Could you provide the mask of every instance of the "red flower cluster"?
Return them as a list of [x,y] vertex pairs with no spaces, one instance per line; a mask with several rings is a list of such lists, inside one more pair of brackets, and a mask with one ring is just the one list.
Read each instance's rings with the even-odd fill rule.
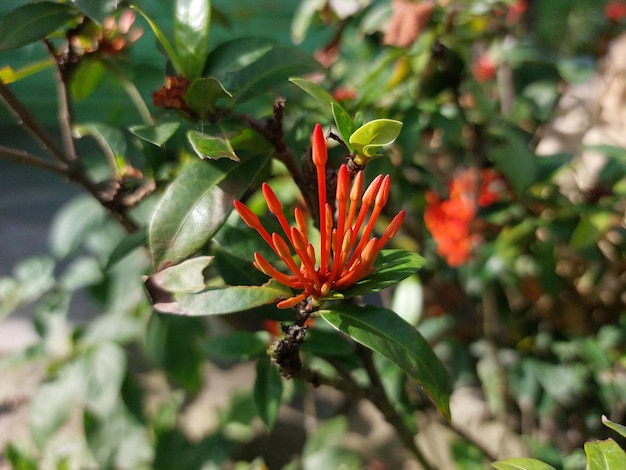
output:
[[189,113],[193,112],[187,107],[186,98],[187,91],[190,85],[190,81],[180,74],[179,76],[166,76],[166,84],[160,89],[154,92],[152,96],[154,105],[159,107],[177,109]]
[[[273,266],[259,253],[254,254],[254,267],[285,285],[303,292],[276,304],[280,308],[289,308],[309,297],[316,302],[334,292],[343,290],[353,285],[371,272],[378,252],[397,232],[405,217],[405,210],[398,213],[385,230],[380,239],[371,236],[376,221],[387,201],[390,188],[390,176],[378,175],[363,193],[363,173],[358,171],[352,183],[346,166],[342,165],[338,173],[336,194],[337,222],[335,227],[331,206],[326,200],[326,163],[328,157],[322,127],[317,123],[312,136],[312,159],[316,167],[320,221],[320,237],[319,264],[316,268],[318,257],[308,238],[306,220],[301,210],[296,208],[294,212],[295,226],[290,226],[284,215],[282,205],[270,187],[264,183],[262,190],[269,209],[277,218],[287,239],[276,233],[269,234],[255,214],[238,200],[234,202],[235,208],[247,225],[257,231],[289,269],[290,274],[285,274]],[[299,259],[300,267],[295,263],[292,248]]]
[[425,223],[436,242],[438,254],[445,258],[449,265],[455,267],[464,264],[471,254],[472,248],[475,242],[475,236],[471,233],[470,224],[477,212],[479,207],[485,207],[495,202],[501,197],[505,182],[501,174],[491,168],[480,171],[470,167],[451,182],[449,199],[443,201],[438,194],[433,191],[426,192],[426,198],[428,205],[424,215]]
[[472,66],[472,74],[477,82],[481,83],[486,82],[493,79],[496,75],[497,68],[495,62],[492,58],[485,54],[483,54],[476,58]]
[[607,4],[605,8],[605,15],[608,20],[612,22],[616,23],[620,21],[626,17],[626,2],[622,1],[612,1]]

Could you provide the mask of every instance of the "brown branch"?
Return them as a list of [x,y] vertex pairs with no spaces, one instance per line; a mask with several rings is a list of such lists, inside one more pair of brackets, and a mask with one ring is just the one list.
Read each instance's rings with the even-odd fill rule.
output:
[[23,150],[0,145],[0,158],[12,161],[18,163],[26,164],[34,167],[41,168],[66,177],[68,176],[66,166],[57,165],[42,158]]

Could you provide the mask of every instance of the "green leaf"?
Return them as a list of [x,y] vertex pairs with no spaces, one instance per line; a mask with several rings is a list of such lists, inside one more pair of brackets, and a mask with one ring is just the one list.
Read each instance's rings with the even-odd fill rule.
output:
[[104,342],[98,344],[78,359],[82,368],[85,387],[85,403],[89,411],[102,419],[112,413],[119,403],[119,396],[126,369],[126,356],[121,346],[111,342]]
[[155,268],[159,270],[179,262],[197,251],[217,232],[233,209],[233,200],[242,194],[269,158],[268,156],[246,154],[239,164],[228,160],[208,161],[194,160],[187,163],[179,175],[170,185],[155,209],[148,230],[149,246]]
[[259,416],[267,428],[271,430],[276,420],[281,402],[283,388],[283,384],[277,368],[272,364],[268,357],[258,361],[256,365],[256,378],[253,391],[254,400]]
[[337,103],[332,102],[331,105],[331,109],[337,128],[344,143],[348,146],[351,151],[355,151],[349,141],[351,135],[356,131],[357,127],[355,123],[346,111]]
[[29,3],[10,12],[0,22],[0,50],[6,50],[18,48],[45,38],[49,34],[59,29],[76,16],[78,12],[72,6],[48,1]]
[[502,460],[491,463],[493,467],[498,470],[555,470],[555,468],[539,460],[530,458],[513,458],[511,459]]
[[13,442],[7,445],[5,452],[6,458],[14,470],[37,470],[41,468],[37,460],[25,449],[17,443]]
[[52,253],[59,258],[63,258],[75,251],[84,243],[89,235],[102,228],[106,220],[106,214],[103,208],[94,198],[86,196],[79,196],[65,204],[60,211],[55,214],[49,236],[49,241]]
[[82,101],[93,93],[97,88],[105,75],[106,69],[100,60],[87,56],[78,62],[71,75],[70,90],[72,97],[78,101]]
[[359,156],[363,156],[367,158],[372,158],[377,156],[380,149],[384,146],[393,143],[400,133],[402,126],[402,122],[389,119],[376,119],[365,124],[352,133],[349,138],[349,142],[353,147]]
[[510,133],[504,134],[503,131],[501,137],[505,142],[488,151],[488,157],[500,171],[504,174],[516,193],[520,195],[530,186],[534,183],[537,177],[537,169],[536,158],[525,142],[520,137]]
[[55,65],[54,59],[49,58],[28,65],[16,70],[9,66],[8,65],[0,68],[0,81],[7,85],[30,76],[51,67]]
[[164,144],[173,136],[180,126],[180,122],[165,122],[155,125],[138,125],[129,127],[130,132],[139,138],[160,147]]
[[211,0],[177,0],[175,8],[174,29],[174,40],[182,74],[189,80],[193,80],[201,76],[204,67],[209,45],[209,31],[211,11]]
[[312,56],[298,49],[283,47],[274,47],[255,61],[238,71],[228,74],[223,82],[224,86],[233,93],[234,99],[237,103],[241,103],[260,94],[266,95],[269,90],[281,85],[291,77],[297,75],[302,75],[314,72],[321,68],[319,64]]
[[275,47],[275,41],[270,39],[258,38],[237,38],[220,45],[210,52],[203,75],[215,77],[218,81],[223,81],[228,75],[238,71],[256,61],[265,54]]
[[241,361],[245,361],[266,356],[267,342],[268,333],[264,332],[237,331],[230,333],[211,337],[203,343],[203,349],[211,358],[226,359],[232,359]]
[[413,274],[425,264],[425,259],[416,253],[397,249],[391,250],[382,250],[379,254],[374,265],[375,269],[372,274],[361,280],[352,287],[341,292],[345,298],[353,297],[373,292],[377,292],[385,288],[396,285],[402,280]]
[[330,105],[334,103],[337,104],[335,100],[329,93],[316,83],[300,78],[294,77],[290,77],[289,81],[300,88],[308,94],[315,99],[327,110]]
[[433,401],[441,415],[449,421],[451,419],[449,406],[450,382],[447,372],[438,358],[434,353],[430,346],[417,330],[392,311],[384,308],[373,306],[332,305],[327,309],[320,310],[320,315],[331,325],[365,346],[379,353],[399,367],[412,379],[420,384]]
[[111,164],[114,165],[119,174],[123,174],[124,170],[127,145],[124,135],[119,129],[104,123],[94,122],[75,125],[73,129],[74,136],[82,138],[88,135],[92,136],[96,141],[103,151],[108,157]]
[[292,293],[289,289],[276,281],[272,280],[260,286],[228,286],[208,289],[194,293],[171,293],[164,290],[159,290],[156,284],[145,284],[152,298],[154,308],[160,312],[180,315],[195,316],[217,315],[237,312],[268,304],[272,304],[282,299],[292,297]]
[[587,458],[587,470],[620,470],[626,468],[626,454],[621,448],[612,438],[606,440],[598,441],[586,442],[584,447]]
[[626,426],[616,423],[610,420],[604,416],[602,416],[602,422],[604,425],[617,432],[622,436],[626,438]]
[[177,54],[171,43],[155,22],[142,10],[135,4],[131,4],[131,8],[135,10],[146,20],[166,54],[167,58],[168,58],[177,74],[183,74],[183,69]]
[[145,246],[147,242],[147,232],[145,228],[142,228],[135,232],[125,236],[113,250],[110,255],[104,268],[104,271],[108,271],[132,252],[137,249]]
[[110,0],[73,0],[73,3],[86,15],[95,22],[101,25],[105,18],[113,13],[117,6],[117,2]]
[[195,153],[202,159],[218,160],[221,159],[229,159],[236,162],[240,161],[233,148],[229,140],[205,134],[196,130],[190,130],[187,134],[187,138]]
[[161,288],[173,293],[197,292],[205,288],[206,284],[204,277],[203,272],[211,263],[214,257],[210,256],[201,256],[186,260],[176,265],[164,269],[150,276],[150,280]]
[[219,97],[230,97],[232,96],[222,85],[217,79],[211,77],[207,78],[201,78],[193,81],[187,91],[185,100],[190,109],[194,110],[201,118],[206,119],[208,112],[213,112],[215,107],[215,103]]

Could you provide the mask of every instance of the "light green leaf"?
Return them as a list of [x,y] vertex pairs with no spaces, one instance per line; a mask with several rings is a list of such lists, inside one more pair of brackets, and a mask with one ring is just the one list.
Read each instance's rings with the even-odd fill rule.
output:
[[85,388],[85,403],[90,411],[102,419],[111,413],[119,403],[120,392],[126,369],[126,356],[121,346],[111,342],[104,342],[98,344],[78,359],[82,368]]
[[22,68],[16,70],[9,66],[8,65],[0,68],[0,81],[7,85],[30,76],[51,67],[55,65],[54,59],[50,58],[30,64]]
[[148,233],[149,247],[155,268],[159,270],[179,262],[196,252],[217,232],[233,209],[233,200],[242,194],[268,160],[270,155],[245,154],[240,163],[236,163],[229,160],[209,161],[193,160],[187,163],[179,175],[170,185],[156,207],[149,225]]
[[609,438],[608,440],[598,441],[586,442],[584,447],[587,458],[587,470],[621,470],[626,468],[626,454],[614,440]]
[[240,161],[235,152],[229,140],[205,134],[196,130],[190,130],[187,134],[188,140],[196,154],[202,159],[218,160],[226,158],[236,162]]
[[349,142],[353,147],[359,156],[365,157],[363,162],[356,161],[363,164],[368,158],[372,158],[377,156],[380,149],[384,146],[393,143],[400,133],[402,126],[402,122],[389,119],[376,119],[365,124],[352,133],[349,138]]
[[345,298],[353,297],[373,292],[377,292],[385,288],[395,285],[404,279],[413,274],[425,264],[425,259],[416,253],[403,250],[394,249],[392,250],[382,250],[377,257],[375,264],[375,270],[368,276],[361,280],[352,287],[341,292]]
[[204,68],[206,58],[208,51],[209,31],[211,11],[211,0],[177,0],[175,8],[174,29],[174,40],[178,57],[183,75],[191,81],[200,77]]
[[294,77],[290,77],[289,81],[300,88],[308,94],[315,99],[327,110],[332,103],[336,103],[335,99],[324,89],[316,83],[300,78]]
[[199,292],[177,294],[155,289],[155,285],[145,284],[152,298],[154,308],[159,312],[179,315],[196,316],[217,315],[244,311],[252,308],[275,303],[281,299],[287,298],[293,295],[289,289],[276,281],[272,280],[260,286],[227,286],[207,289]]
[[493,462],[492,465],[495,469],[500,470],[555,470],[553,467],[539,460],[530,458],[513,458],[511,459],[502,460],[495,462]]
[[45,38],[49,34],[59,29],[71,20],[76,17],[78,13],[76,9],[69,5],[48,1],[42,1],[25,5],[13,10],[0,21],[0,50],[6,50],[18,48]]
[[602,416],[602,422],[604,425],[617,432],[622,436],[626,438],[626,426],[616,423],[610,420],[604,416]]
[[417,330],[392,311],[384,308],[369,305],[361,306],[342,304],[344,305],[332,305],[328,308],[320,310],[320,315],[331,325],[365,346],[381,354],[399,367],[412,379],[420,384],[433,401],[439,412],[445,419],[450,420],[449,398],[451,387],[448,375],[442,364],[429,345]]
[[160,147],[168,141],[173,136],[180,126],[180,122],[165,122],[155,125],[138,125],[129,127],[130,132],[139,138]]
[[351,151],[355,151],[355,150],[349,141],[352,134],[356,131],[357,127],[355,123],[346,111],[337,103],[332,102],[331,105],[331,109],[337,128],[344,143],[348,146]]
[[79,61],[77,65],[74,69],[71,75],[70,90],[72,97],[79,101],[83,100],[92,94],[97,88],[105,75],[106,69],[100,60],[87,56]]
[[283,387],[282,380],[277,369],[267,357],[258,361],[256,365],[256,378],[253,391],[254,400],[259,416],[267,428],[271,430],[276,420],[281,402]]
[[201,78],[193,81],[188,89],[185,100],[190,109],[194,110],[205,120],[209,112],[213,112],[215,107],[216,100],[221,97],[231,97],[232,95],[227,91],[217,79],[211,77],[207,78]]

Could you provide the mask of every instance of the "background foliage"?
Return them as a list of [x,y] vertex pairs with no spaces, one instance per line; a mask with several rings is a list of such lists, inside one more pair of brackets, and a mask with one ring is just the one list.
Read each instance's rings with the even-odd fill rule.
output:
[[[50,254],[20,260],[0,282],[0,316],[28,308],[40,341],[27,349],[1,359],[5,374],[35,364],[44,375],[29,403],[29,438],[12,440],[1,457],[15,468],[323,468],[392,468],[407,459],[437,468],[484,468],[498,458],[495,468],[584,468],[620,468],[626,411],[624,212],[624,142],[605,134],[599,141],[554,149],[544,144],[557,123],[564,95],[610,67],[609,42],[623,33],[626,7],[622,2],[505,1],[427,2],[391,1],[211,2],[177,1],[133,2],[136,21],[128,31],[110,2],[15,2],[0,5],[0,71],[5,109],[25,110],[19,117],[44,146],[36,145],[9,112],[3,114],[0,157],[44,168],[81,187],[85,193],[60,208],[49,231]],[[365,166],[367,179],[384,172],[392,175],[391,196],[380,226],[403,208],[408,215],[393,247],[421,254],[402,276],[389,272],[395,288],[366,298],[369,305],[353,308],[328,304],[300,347],[306,370],[319,370],[323,386],[313,394],[310,384],[320,377],[305,374],[292,381],[282,379],[266,350],[276,338],[276,321],[293,321],[293,312],[276,309],[270,300],[291,294],[251,268],[252,252],[269,250],[231,211],[235,196],[263,216],[266,207],[257,189],[268,180],[285,206],[302,205],[298,189],[306,199],[306,177],[296,177],[315,122],[332,129],[354,150],[361,149],[355,129],[378,118],[403,122],[399,138]],[[443,453],[422,452],[419,442],[437,412],[416,382],[422,383],[444,417],[448,414],[447,377],[426,378],[442,361],[451,380],[452,399],[470,389],[479,396],[488,422],[500,424],[499,433],[518,444],[519,454],[503,454],[477,431],[455,424],[454,407]],[[352,414],[356,400],[371,399],[397,432],[404,447],[355,449],[347,438],[361,421]],[[225,398],[199,414],[197,405],[212,387],[212,377],[237,377],[238,391],[222,383]],[[99,314],[80,323],[70,317],[73,296],[88,290]],[[162,90],[163,103],[153,94],[178,73],[193,83],[185,96]],[[288,409],[302,412],[301,439],[289,439]],[[336,168],[348,152],[334,144],[330,157]],[[594,175],[584,161],[589,151],[601,156]],[[59,114],[62,92],[67,92],[71,119]],[[322,392],[329,386],[341,391],[337,407]],[[112,13],[119,23],[110,35],[100,33]],[[40,9],[11,14],[21,4]],[[49,51],[64,52],[55,66]],[[277,116],[276,97],[287,99]],[[280,123],[280,134],[271,133],[270,123]]]

